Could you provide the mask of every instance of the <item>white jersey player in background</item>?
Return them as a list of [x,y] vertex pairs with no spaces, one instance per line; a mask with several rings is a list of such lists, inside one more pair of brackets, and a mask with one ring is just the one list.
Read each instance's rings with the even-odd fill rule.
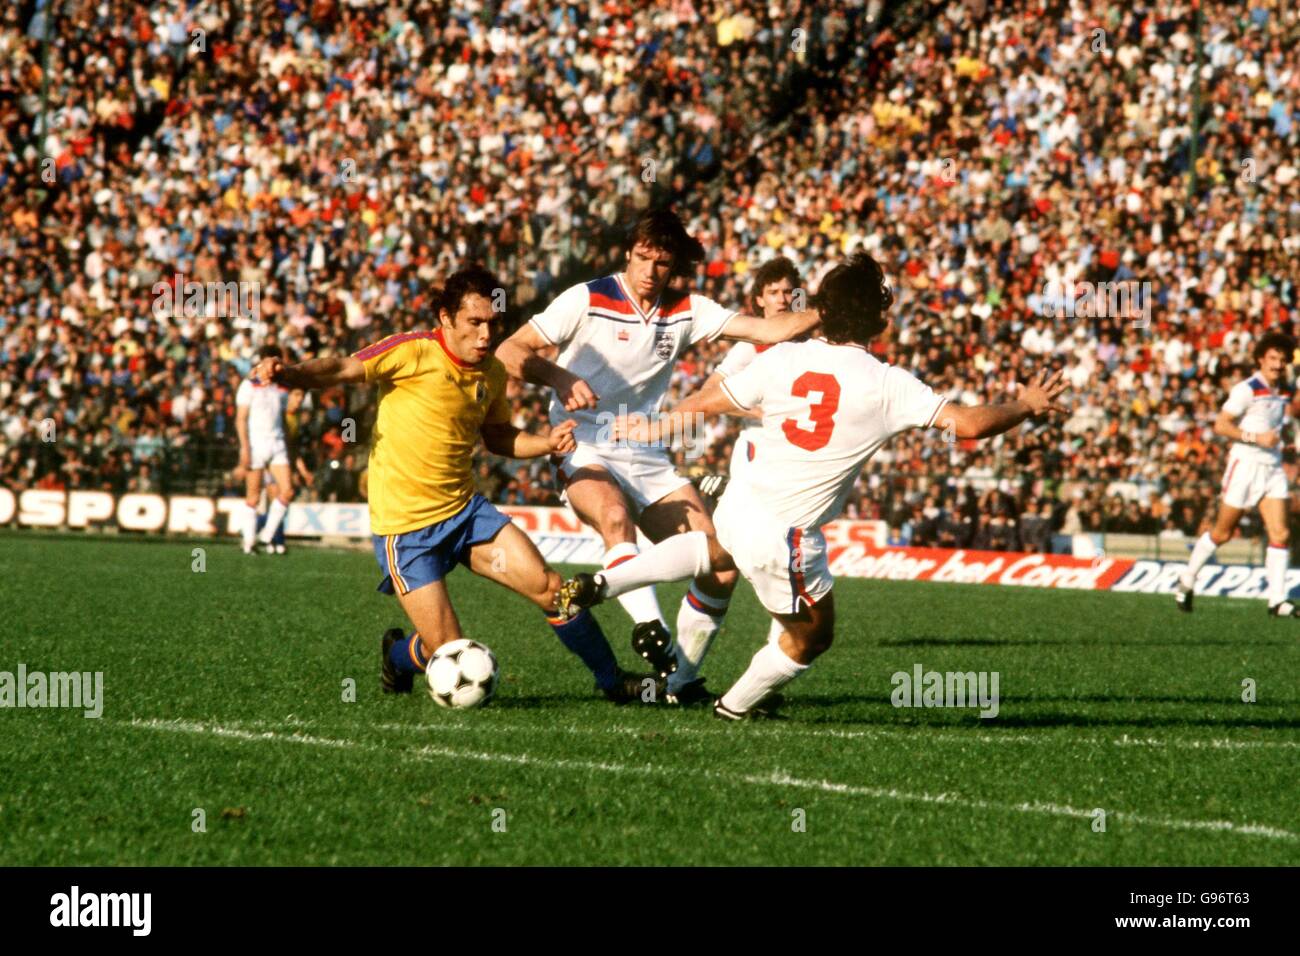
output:
[[[755,312],[766,317],[775,316],[790,310],[796,289],[800,286],[800,276],[794,263],[785,256],[769,259],[755,272],[751,293]],[[761,353],[772,347],[739,342],[730,348],[727,355],[705,382],[705,389],[741,372]],[[741,415],[749,420],[735,440],[730,461],[729,476],[734,479],[754,457],[754,443],[761,430],[760,415],[746,412]]]
[[[258,542],[272,551],[272,539],[284,518],[293,496],[290,455],[286,440],[284,418],[289,409],[290,392],[280,385],[255,383],[250,379],[244,379],[236,394],[236,425],[240,446],[239,466],[245,472],[246,492],[244,515],[241,524],[243,552],[252,555]],[[260,535],[257,530],[258,510],[262,489],[264,470],[270,470],[276,488]],[[264,346],[259,357],[283,359],[282,351],[276,346]],[[274,548],[275,553],[283,553],[283,544]]]
[[1253,350],[1258,369],[1252,376],[1233,387],[1214,424],[1214,434],[1233,440],[1222,484],[1220,506],[1212,529],[1198,537],[1174,598],[1183,612],[1192,611],[1195,579],[1219,546],[1229,540],[1244,513],[1257,505],[1269,540],[1265,558],[1268,612],[1271,616],[1300,617],[1300,608],[1288,599],[1286,576],[1289,564],[1288,485],[1282,465],[1282,429],[1288,415],[1298,414],[1295,393],[1285,380],[1285,372],[1296,348],[1294,340],[1283,332],[1270,332],[1261,337]]
[[752,585],[761,603],[779,624],[740,679],[713,705],[716,717],[734,720],[765,714],[761,703],[808,668],[831,644],[834,626],[833,586],[821,526],[840,515],[865,462],[892,436],[912,428],[951,428],[956,437],[980,439],[996,435],[1057,407],[1055,401],[1065,387],[1059,372],[1046,379],[1042,373],[1011,402],[971,407],[955,406],[903,369],[883,364],[868,352],[868,343],[886,329],[892,294],[875,259],[861,253],[827,273],[811,303],[822,316],[821,332],[808,342],[782,344],[761,354],[743,371],[689,397],[672,412],[653,422],[628,419],[615,430],[633,441],[657,440],[693,413],[717,414],[762,407],[762,423],[753,460],[728,486],[715,513],[716,537],[697,531],[672,537],[627,563],[594,575],[580,574],[560,589],[561,604],[585,607],[651,581],[673,580],[723,568],[737,568]]
[[[604,566],[613,568],[637,555],[636,532],[638,526],[653,543],[689,529],[713,533],[713,526],[697,490],[675,470],[666,447],[631,446],[611,440],[611,425],[618,416],[659,412],[678,359],[693,344],[722,337],[771,345],[807,332],[819,321],[815,312],[785,313],[767,318],[743,315],[705,297],[670,288],[671,277],[691,275],[704,250],[671,210],[653,210],[642,215],[631,230],[624,271],[569,288],[503,343],[497,354],[513,377],[554,388],[550,420],[576,419],[577,450],[554,463],[559,483],[576,515],[600,534],[606,548]],[[651,586],[621,594],[620,601],[633,620],[633,648],[667,679],[665,702],[686,703],[710,699],[694,673],[700,654],[720,628],[737,577],[734,570],[718,569],[697,575],[678,612],[676,647]],[[552,347],[560,349],[555,363],[540,354]]]

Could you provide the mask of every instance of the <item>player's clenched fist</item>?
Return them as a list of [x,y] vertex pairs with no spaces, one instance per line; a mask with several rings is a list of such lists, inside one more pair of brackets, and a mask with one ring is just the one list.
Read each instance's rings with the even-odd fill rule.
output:
[[262,359],[253,369],[250,376],[255,383],[264,385],[278,382],[284,368],[282,360],[274,357]]
[[569,419],[554,427],[550,432],[548,438],[551,452],[560,455],[567,455],[576,449],[576,442],[573,436],[573,431],[577,424],[576,420]]
[[582,409],[595,409],[599,397],[583,379],[575,377],[564,387],[557,389],[557,396],[567,412]]

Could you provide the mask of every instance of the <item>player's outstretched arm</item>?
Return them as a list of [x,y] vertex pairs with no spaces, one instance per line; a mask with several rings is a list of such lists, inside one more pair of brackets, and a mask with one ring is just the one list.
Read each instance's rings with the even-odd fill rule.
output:
[[721,332],[723,338],[746,341],[761,345],[775,344],[787,341],[810,331],[820,323],[820,317],[817,311],[812,309],[795,312],[783,312],[769,318],[759,318],[745,314],[737,314],[727,321]]
[[529,383],[547,386],[555,390],[566,411],[596,407],[598,397],[584,380],[543,357],[538,353],[549,345],[532,323],[526,323],[497,348],[496,355],[511,376]]
[[705,387],[689,396],[671,410],[651,419],[642,415],[631,415],[615,419],[612,428],[612,440],[651,444],[671,441],[674,437],[688,434],[684,424],[695,416],[714,416],[722,414],[741,414],[746,411],[739,408],[722,387],[722,378],[709,380]]
[[311,360],[287,367],[281,360],[274,358],[263,359],[253,370],[252,377],[255,382],[281,384],[292,388],[317,389],[343,384],[360,384],[365,382],[365,364],[353,356],[338,356]]
[[481,428],[484,445],[489,452],[508,458],[527,459],[553,454],[567,455],[577,447],[572,432],[577,423],[570,419],[552,428],[548,435],[540,435],[524,431],[508,423],[498,424],[484,424]]
[[[761,409],[742,410],[734,407],[730,409],[724,409],[722,413],[735,417],[744,418],[760,421],[762,417]],[[712,387],[719,386],[725,377],[716,371],[711,373],[699,390],[703,393]]]
[[1021,384],[1019,397],[1014,401],[996,404],[965,407],[949,404],[942,408],[932,426],[945,430],[951,428],[958,439],[981,439],[991,437],[1009,430],[1027,419],[1061,408],[1055,400],[1067,389],[1062,372],[1058,371],[1049,377],[1042,372],[1027,386]]

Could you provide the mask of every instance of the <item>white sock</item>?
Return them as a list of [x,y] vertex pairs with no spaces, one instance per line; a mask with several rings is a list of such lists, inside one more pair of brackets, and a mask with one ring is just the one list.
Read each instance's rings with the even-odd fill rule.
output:
[[1194,546],[1186,568],[1180,579],[1181,585],[1185,588],[1192,588],[1200,571],[1217,550],[1217,546],[1206,532],[1197,539]]
[[287,505],[277,497],[272,499],[269,509],[267,519],[258,538],[261,543],[269,544],[287,513]]
[[[600,573],[606,584],[606,595],[619,598],[626,608],[627,592],[655,583],[693,578],[708,572],[711,568],[707,535],[700,530],[670,537],[638,555],[634,544],[617,545],[606,554],[606,570]],[[624,555],[636,554],[634,559],[622,560]],[[632,549],[616,556],[618,549]],[[638,621],[651,619],[632,615]],[[654,608],[658,615],[657,600]]]
[[1289,563],[1289,551],[1287,547],[1279,547],[1271,545],[1266,548],[1265,564],[1268,587],[1268,603],[1270,607],[1278,604],[1287,599],[1286,575]]
[[[667,629],[667,623],[664,619],[653,587],[639,586],[648,582],[643,581],[621,590],[609,592],[611,596],[617,596],[620,604],[636,624],[659,619]],[[628,542],[615,545],[605,554],[605,569],[600,575],[607,580],[612,567],[621,568],[633,563],[640,550],[635,543]]]
[[245,549],[251,548],[256,540],[258,510],[253,506],[249,506],[245,501],[244,508],[244,519],[242,523],[242,542]]
[[701,664],[720,628],[728,607],[729,600],[712,597],[699,590],[697,584],[692,583],[691,588],[683,599],[678,616],[675,642],[677,650],[677,669],[668,679],[667,685],[669,690],[675,692],[696,678]]
[[736,713],[746,713],[771,693],[784,686],[808,669],[810,665],[799,664],[787,656],[776,643],[767,643],[755,654],[748,668],[735,684],[721,698],[722,706]]

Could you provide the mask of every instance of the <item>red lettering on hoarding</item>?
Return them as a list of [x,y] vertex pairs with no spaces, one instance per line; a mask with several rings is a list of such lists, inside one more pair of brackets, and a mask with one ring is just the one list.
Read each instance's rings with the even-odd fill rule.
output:
[[845,577],[878,578],[1014,585],[1028,587],[1106,590],[1117,582],[1135,565],[1133,559],[1117,558],[1085,559],[1066,555],[995,552],[907,547],[878,548],[868,544],[852,544],[828,547],[828,560],[833,574]]

